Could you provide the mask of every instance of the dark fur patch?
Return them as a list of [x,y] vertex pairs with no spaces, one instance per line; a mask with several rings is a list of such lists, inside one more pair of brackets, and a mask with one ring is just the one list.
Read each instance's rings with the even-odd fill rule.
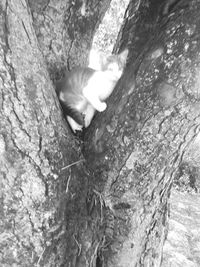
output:
[[83,114],[82,114],[76,110],[66,105],[66,103],[62,101],[60,101],[63,112],[65,116],[69,116],[75,120],[79,125],[84,126],[85,126],[84,123],[84,118]]

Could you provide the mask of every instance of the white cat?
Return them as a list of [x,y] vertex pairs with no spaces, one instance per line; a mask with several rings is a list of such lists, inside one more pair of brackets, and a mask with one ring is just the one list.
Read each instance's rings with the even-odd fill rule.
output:
[[63,79],[57,82],[56,86],[56,90],[65,116],[67,116],[67,119],[73,131],[82,130],[83,127],[87,127],[89,126],[94,115],[96,110],[102,112],[106,109],[107,105],[105,101],[111,94],[115,86],[122,74],[126,61],[128,53],[127,49],[118,55],[112,55],[106,59],[106,61],[102,67],[100,71],[92,69],[88,67],[80,67],[76,68],[71,71],[66,73]]

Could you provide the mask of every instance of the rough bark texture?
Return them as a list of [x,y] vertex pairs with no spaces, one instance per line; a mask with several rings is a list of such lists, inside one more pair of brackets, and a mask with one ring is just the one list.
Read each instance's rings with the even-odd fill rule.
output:
[[[1,28],[0,65],[1,71],[0,86],[1,90],[0,101],[0,158],[1,164],[0,197],[1,201],[0,220],[0,266],[7,266],[107,266],[159,266],[167,221],[168,197],[173,177],[187,147],[199,132],[199,117],[198,78],[200,58],[198,53],[200,21],[199,11],[200,5],[199,1],[177,1],[179,6],[167,7],[160,1],[138,1],[138,8],[133,8],[134,0],[130,3],[120,40],[120,48],[129,44],[130,51],[129,62],[124,74],[108,104],[109,108],[103,116],[99,115],[93,122],[85,137],[84,152],[86,159],[87,173],[81,161],[69,168],[68,164],[79,161],[81,155],[77,143],[63,126],[54,92],[42,57],[40,53],[25,0],[0,1]],[[79,35],[85,40],[80,48],[81,40],[74,34],[81,29],[75,10],[85,18],[84,3],[93,4],[91,1],[72,4],[59,2],[37,2],[31,1],[34,21],[38,26],[37,38],[41,36],[40,45],[49,65],[67,60],[70,50],[69,66],[79,61],[70,53],[79,55],[78,48],[83,52],[85,43],[89,42],[86,35]],[[71,26],[69,32],[63,30],[57,38],[57,29],[51,30],[56,19],[62,24],[64,18],[71,19],[73,23],[65,24]],[[51,15],[48,22],[46,13],[40,17],[39,12],[44,13],[46,8]],[[57,47],[56,38],[64,42],[61,48]],[[63,14],[62,10],[71,11],[70,16]],[[58,13],[53,8],[60,4]],[[57,59],[58,52],[65,55]],[[65,43],[69,36],[70,46]],[[62,52],[66,45],[66,52]]]
[[34,26],[39,43],[46,60],[52,78],[54,79],[57,73],[54,71],[66,68],[70,69],[76,65],[86,65],[94,34],[109,5],[112,0],[93,0],[89,1],[85,0],[50,0],[46,1],[34,0],[35,1],[29,0],[30,5],[33,16]]
[[200,215],[200,194],[181,192],[179,192],[173,189],[170,199],[171,208],[170,213],[169,228],[169,232],[167,237],[167,241],[165,242],[163,251],[164,253],[163,258],[162,267],[167,267],[171,266],[176,267],[180,267],[184,266],[191,267],[196,267],[200,266],[199,241],[200,243]]
[[[0,197],[1,201],[0,220],[0,266],[95,266],[99,242],[99,233],[97,232],[94,239],[93,233],[97,228],[95,215],[91,216],[93,205],[96,201],[92,195],[88,178],[92,181],[92,174],[85,170],[80,149],[80,144],[65,126],[61,118],[57,99],[44,63],[54,74],[55,64],[59,69],[68,62],[68,66],[84,62],[86,57],[85,51],[89,48],[93,34],[110,1],[67,1],[30,1],[35,27],[32,26],[32,19],[26,0],[9,0],[0,2],[1,29],[0,64],[1,72],[0,125],[0,158],[1,164]],[[45,57],[45,61],[39,50],[39,46]],[[37,37],[33,29],[37,29]]]
[[[162,248],[166,233],[168,210],[168,200],[172,183],[174,176],[187,148],[199,133],[200,119],[200,101],[198,92],[199,84],[199,69],[200,63],[199,52],[200,42],[199,38],[200,20],[200,1],[170,1],[171,5],[166,7],[161,1],[148,1],[142,1],[136,15],[132,11],[134,1],[130,4],[120,41],[122,47],[129,43],[130,52],[128,65],[109,102],[107,111],[103,116],[99,115],[93,122],[85,137],[85,155],[88,167],[95,177],[93,181],[96,200],[94,204],[93,211],[99,212],[101,235],[101,242],[98,247],[99,251],[98,264],[111,267],[140,266],[161,266]],[[95,207],[95,203],[102,203],[101,208]]]
[[169,229],[166,242],[165,242],[163,250],[163,258],[162,267],[166,267],[170,266],[177,267],[186,266],[195,267],[200,266],[199,244],[200,240],[200,201],[200,134],[198,134],[194,141],[190,145],[184,154],[183,160],[175,177],[170,198],[170,208]]
[[0,160],[0,197],[1,201],[0,216],[0,266],[60,266],[70,261],[69,257],[73,259],[72,255],[79,251],[75,234],[82,221],[78,219],[84,212],[85,195],[87,191],[87,177],[80,163],[65,169],[61,168],[81,159],[77,146],[69,131],[64,126],[55,92],[46,69],[44,60],[39,50],[30,15],[25,0],[0,1],[0,38],[1,42],[0,49]]

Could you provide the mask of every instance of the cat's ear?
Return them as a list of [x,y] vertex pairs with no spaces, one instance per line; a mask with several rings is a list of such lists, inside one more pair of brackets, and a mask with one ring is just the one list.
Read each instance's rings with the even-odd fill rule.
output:
[[118,53],[118,57],[123,65],[124,66],[126,62],[129,50],[128,52],[128,49],[123,50],[119,55]]

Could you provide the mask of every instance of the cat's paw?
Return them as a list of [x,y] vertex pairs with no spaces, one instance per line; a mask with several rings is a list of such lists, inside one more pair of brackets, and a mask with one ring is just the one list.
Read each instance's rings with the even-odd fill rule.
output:
[[82,131],[83,130],[83,126],[78,124],[79,123],[75,123],[77,122],[75,121],[69,116],[67,116],[67,120],[70,126],[74,133],[76,133],[76,131]]
[[102,102],[100,106],[99,104],[98,110],[99,112],[103,112],[107,107],[107,104],[104,102]]

